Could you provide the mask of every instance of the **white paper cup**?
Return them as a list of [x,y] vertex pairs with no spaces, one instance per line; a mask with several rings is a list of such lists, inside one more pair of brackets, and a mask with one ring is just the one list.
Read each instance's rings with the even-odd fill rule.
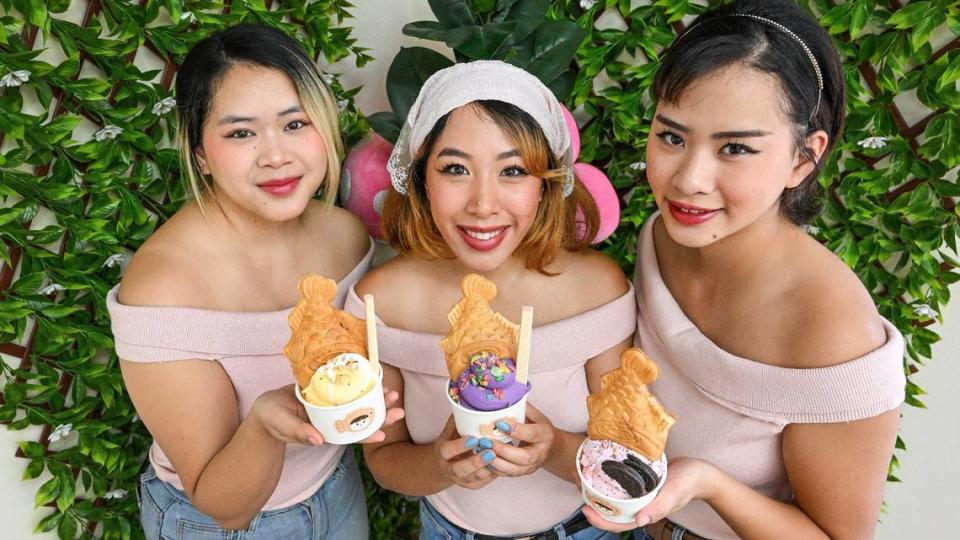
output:
[[295,385],[295,395],[305,408],[311,423],[323,436],[325,443],[342,445],[354,443],[367,438],[377,431],[384,424],[386,411],[383,393],[382,380],[383,374],[381,370],[377,381],[373,388],[359,398],[346,404],[335,406],[317,406],[303,399],[299,385]]
[[468,409],[453,401],[445,387],[445,395],[452,408],[456,429],[462,437],[484,437],[506,443],[514,443],[513,439],[507,434],[496,428],[496,421],[512,418],[518,423],[525,423],[525,411],[528,392],[516,403],[506,408],[494,411],[483,411]]
[[644,496],[638,498],[624,499],[613,498],[605,495],[593,488],[584,476],[581,470],[581,453],[586,442],[591,439],[587,438],[579,447],[576,456],[576,467],[581,484],[581,493],[586,503],[608,521],[619,523],[630,523],[634,521],[639,511],[653,501],[666,481],[667,471],[665,454],[654,462],[650,462],[646,457],[638,454],[638,457],[658,471],[663,471],[656,487]]

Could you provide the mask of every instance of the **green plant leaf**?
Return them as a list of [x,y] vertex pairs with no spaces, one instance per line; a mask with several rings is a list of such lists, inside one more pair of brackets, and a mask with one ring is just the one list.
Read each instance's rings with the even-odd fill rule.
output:
[[394,114],[401,124],[405,121],[410,108],[415,100],[423,84],[433,73],[453,64],[451,60],[432,50],[420,47],[402,48],[392,62],[387,74],[387,94]]
[[509,59],[510,63],[525,69],[536,76],[542,81],[550,82],[557,78],[562,72],[570,69],[570,64],[577,49],[586,34],[576,24],[570,21],[549,21],[538,27],[534,34],[522,42],[518,43],[516,55]]
[[470,0],[429,0],[430,7],[440,24],[447,28],[453,28],[472,25],[478,22],[475,18]]
[[405,25],[402,29],[402,33],[408,36],[435,41],[444,41],[447,31],[446,27],[435,21],[417,21]]
[[66,512],[74,503],[75,495],[75,481],[72,475],[68,471],[67,475],[59,477],[60,487],[56,502],[58,509],[62,512]]
[[61,483],[58,478],[54,477],[44,483],[37,492],[35,496],[35,507],[40,507],[55,500],[60,494]]
[[469,26],[452,29],[445,34],[445,43],[458,53],[472,59],[494,59],[497,53],[510,35],[517,29],[518,25],[517,21],[505,21],[498,23],[490,23],[480,26]]
[[60,522],[57,528],[58,534],[58,538],[61,540],[72,540],[76,537],[78,530],[78,524],[76,519],[68,514],[66,514]]
[[402,126],[400,122],[392,112],[379,112],[368,117],[368,121],[375,132],[391,143],[395,144],[398,138]]

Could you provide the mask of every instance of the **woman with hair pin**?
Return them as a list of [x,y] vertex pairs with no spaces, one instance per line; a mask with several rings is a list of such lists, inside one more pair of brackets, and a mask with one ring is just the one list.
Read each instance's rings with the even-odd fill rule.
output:
[[[475,61],[440,70],[425,83],[405,123],[389,164],[395,189],[386,200],[382,224],[383,234],[400,255],[365,276],[349,294],[345,310],[362,313],[362,294],[376,294],[380,327],[378,331],[385,384],[399,390],[407,420],[386,428],[386,440],[365,448],[366,461],[377,481],[386,488],[421,499],[421,539],[520,538],[617,538],[589,526],[579,509],[582,501],[576,482],[575,453],[586,432],[586,395],[599,387],[600,375],[619,366],[619,353],[631,343],[635,327],[635,301],[628,282],[614,261],[586,247],[597,231],[597,209],[585,187],[572,175],[570,138],[559,102],[539,80],[519,68],[497,61]],[[524,305],[535,306],[529,372],[530,390],[524,423],[499,421],[496,426],[521,444],[517,446],[457,435],[446,395],[449,372],[439,342],[449,329],[447,313],[461,297],[461,278],[472,273],[482,274],[499,288],[491,307],[516,322]]]
[[[647,177],[661,213],[650,218],[640,234],[635,284],[638,301],[638,343],[662,368],[651,388],[677,420],[666,445],[669,464],[666,484],[655,500],[638,514],[636,522],[655,539],[738,538],[873,538],[904,396],[903,338],[877,311],[867,291],[849,267],[800,228],[820,211],[818,172],[841,134],[844,120],[844,79],[838,55],[826,32],[792,1],[738,1],[699,16],[664,55],[652,89],[658,101],[647,147]],[[586,508],[592,522],[610,530],[622,529]]]
[[[316,67],[296,41],[272,28],[241,24],[200,41],[187,56],[177,75],[179,146],[195,196],[143,244],[108,299],[117,351],[128,393],[154,441],[140,487],[141,522],[148,538],[234,538],[261,539],[292,538],[365,538],[369,532],[360,476],[349,447],[326,445],[294,396],[292,368],[281,352],[290,335],[286,316],[298,299],[298,279],[311,271],[339,280],[341,295],[369,268],[373,248],[363,225],[347,212],[331,205],[339,177],[341,150],[336,104]],[[326,202],[312,200],[320,188]],[[392,409],[387,424],[402,413]],[[383,439],[380,431],[369,440]]]

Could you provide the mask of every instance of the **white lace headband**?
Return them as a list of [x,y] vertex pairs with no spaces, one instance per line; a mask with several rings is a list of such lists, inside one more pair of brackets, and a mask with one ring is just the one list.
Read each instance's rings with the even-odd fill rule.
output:
[[387,165],[393,187],[400,194],[407,194],[411,167],[415,154],[440,118],[457,108],[478,100],[495,100],[512,104],[530,115],[542,129],[552,151],[561,161],[561,167],[564,172],[563,196],[567,197],[573,191],[574,181],[570,135],[564,119],[561,105],[549,89],[532,74],[504,62],[490,60],[456,64],[435,73],[426,81],[409,112]]

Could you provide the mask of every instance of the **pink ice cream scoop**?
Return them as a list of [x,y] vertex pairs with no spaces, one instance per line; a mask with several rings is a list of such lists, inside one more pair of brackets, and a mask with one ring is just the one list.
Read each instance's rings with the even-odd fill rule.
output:
[[597,440],[587,439],[581,452],[580,465],[582,475],[594,490],[608,497],[618,499],[630,499],[644,496],[655,488],[665,472],[665,461],[661,460],[651,464],[636,453],[617,443],[609,440]]
[[466,408],[481,411],[493,411],[503,409],[517,403],[530,389],[530,385],[517,382],[515,374],[516,368],[512,358],[501,358],[492,353],[482,352],[470,356],[467,367],[450,386],[449,391],[452,399]]

